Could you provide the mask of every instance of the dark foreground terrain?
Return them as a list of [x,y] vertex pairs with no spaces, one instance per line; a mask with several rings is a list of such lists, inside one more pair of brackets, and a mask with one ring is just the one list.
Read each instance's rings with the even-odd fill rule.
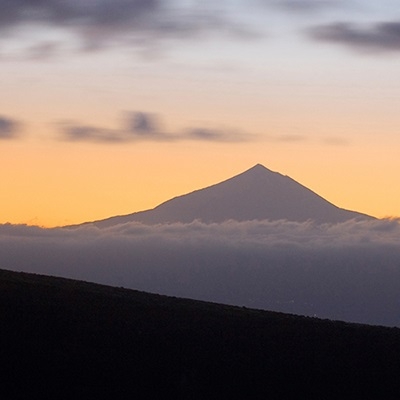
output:
[[400,330],[330,321],[166,297],[70,280],[4,271],[0,272],[0,399],[52,398],[57,399],[325,399],[400,399]]

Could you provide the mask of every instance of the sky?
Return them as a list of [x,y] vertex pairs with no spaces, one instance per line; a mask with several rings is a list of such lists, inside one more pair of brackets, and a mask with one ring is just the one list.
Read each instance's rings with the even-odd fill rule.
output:
[[290,176],[338,206],[380,217],[400,216],[400,187],[398,183],[400,136],[400,10],[395,0],[229,0],[214,1],[176,0],[0,0],[0,210],[0,223],[24,224],[51,227],[84,222],[151,208],[172,197],[219,182],[260,163],[268,168]]

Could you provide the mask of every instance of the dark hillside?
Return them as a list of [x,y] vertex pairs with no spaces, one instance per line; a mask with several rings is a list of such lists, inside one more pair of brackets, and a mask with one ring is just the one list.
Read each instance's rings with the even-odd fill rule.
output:
[[301,399],[400,399],[400,330],[330,321],[166,297],[70,280],[4,271],[0,271],[0,375],[1,379],[0,399],[51,398],[62,399]]

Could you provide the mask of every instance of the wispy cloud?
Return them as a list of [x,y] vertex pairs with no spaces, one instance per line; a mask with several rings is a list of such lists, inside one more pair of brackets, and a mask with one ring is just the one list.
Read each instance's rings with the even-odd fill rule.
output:
[[60,53],[62,47],[60,43],[55,41],[41,41],[43,42],[36,43],[26,49],[25,57],[30,60],[37,61],[41,61],[51,59],[55,57],[56,55]]
[[391,21],[389,22],[381,22],[366,26],[352,23],[341,22],[313,27],[308,31],[308,35],[313,39],[318,41],[334,43],[346,46],[354,50],[369,52],[400,52],[400,21]]
[[242,222],[230,221],[220,224],[189,223],[148,226],[137,223],[123,224],[101,230],[91,225],[75,229],[44,229],[26,226],[0,225],[0,268],[70,277],[153,292],[219,302],[358,322],[400,326],[398,307],[400,300],[400,225],[398,220],[350,221],[344,223],[319,225],[309,222],[299,223],[284,221],[252,221]]
[[[154,42],[165,42],[169,40],[184,40],[206,36],[215,37],[216,33],[246,37],[252,31],[240,24],[229,19],[228,15],[214,7],[201,7],[193,3],[184,4],[175,0],[103,0],[81,1],[48,0],[42,1],[20,0],[16,1],[0,0],[0,32],[4,34],[12,34],[28,26],[30,30],[35,28],[60,30],[71,33],[80,40],[81,50],[92,51],[101,50],[111,45],[122,44],[128,46],[145,47]],[[45,51],[47,56],[50,49],[45,44],[39,43],[35,45]]]
[[81,125],[70,123],[65,122],[60,124],[61,127],[62,139],[73,142],[89,142],[112,143],[118,143],[122,142],[127,141],[125,133],[108,129],[101,128],[88,125]]
[[121,143],[149,141],[162,142],[169,142],[188,141],[193,140],[197,141],[220,142],[241,142],[250,141],[255,139],[255,135],[246,134],[233,129],[214,129],[199,127],[190,128],[176,133],[170,133],[163,129],[161,122],[161,118],[156,114],[143,112],[130,112],[125,113],[122,126],[115,129],[109,129],[81,124],[64,122],[60,124],[61,139],[73,142]]
[[0,115],[0,140],[5,139],[14,139],[18,137],[21,131],[21,122],[11,118],[3,116]]

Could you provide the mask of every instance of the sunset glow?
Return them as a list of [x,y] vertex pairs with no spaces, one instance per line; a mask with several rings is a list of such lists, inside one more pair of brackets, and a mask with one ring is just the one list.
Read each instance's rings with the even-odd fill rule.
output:
[[0,139],[1,223],[38,225],[49,227],[79,223],[151,208],[172,197],[222,181],[259,163],[294,179],[338,206],[378,217],[400,216],[399,154],[400,142],[400,45],[398,4],[390,0],[380,2],[364,1],[258,1],[210,2],[177,0],[140,2],[81,1],[80,6],[54,1],[42,6],[33,6],[28,2],[6,3],[7,13],[0,20]]

